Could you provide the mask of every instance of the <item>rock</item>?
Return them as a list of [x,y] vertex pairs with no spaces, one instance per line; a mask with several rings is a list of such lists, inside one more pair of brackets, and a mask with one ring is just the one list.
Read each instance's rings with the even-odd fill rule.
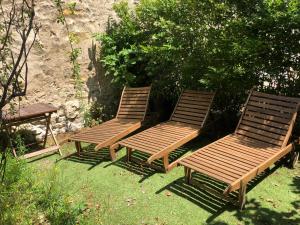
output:
[[74,100],[66,102],[65,107],[65,114],[68,119],[75,119],[79,114],[80,107],[80,103],[79,100]]
[[81,120],[77,120],[73,122],[68,121],[70,122],[68,122],[67,131],[69,132],[73,132],[78,130],[82,128],[83,126],[83,121]]

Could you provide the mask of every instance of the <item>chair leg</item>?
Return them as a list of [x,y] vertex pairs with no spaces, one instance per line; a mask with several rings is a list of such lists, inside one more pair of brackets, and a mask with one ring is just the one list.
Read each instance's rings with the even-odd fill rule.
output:
[[81,143],[77,141],[75,141],[75,145],[77,152],[77,153],[79,156],[82,148],[81,147]]
[[111,160],[114,161],[115,161],[116,157],[116,149],[120,146],[117,144],[118,145],[114,144],[116,145],[111,145],[109,148]]
[[185,176],[185,180],[187,184],[191,184],[191,169],[186,167],[184,167]]
[[127,147],[126,146],[126,151],[127,155],[126,153],[127,158],[127,162],[130,162],[131,161],[132,149]]
[[168,172],[169,162],[169,156],[167,153],[167,155],[163,157],[163,159],[164,169],[166,173]]
[[239,192],[239,207],[241,211],[244,207],[246,202],[246,190],[247,184],[245,184],[243,183],[245,182],[241,181]]

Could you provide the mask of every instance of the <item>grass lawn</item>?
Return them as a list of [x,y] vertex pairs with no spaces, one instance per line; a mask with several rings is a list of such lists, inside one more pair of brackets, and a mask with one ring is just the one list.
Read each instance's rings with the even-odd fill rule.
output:
[[[130,225],[153,224],[185,224],[190,225],[197,224],[217,224],[221,225],[230,224],[264,224],[268,225],[275,224],[281,225],[290,224],[300,224],[300,164],[296,169],[292,170],[285,167],[274,168],[269,175],[265,175],[250,186],[247,196],[248,201],[245,210],[239,211],[233,206],[203,191],[185,184],[183,180],[183,168],[179,167],[166,174],[155,171],[147,167],[142,167],[135,163],[125,163],[125,149],[118,152],[118,159],[113,163],[108,160],[108,151],[104,150],[96,153],[88,152],[79,157],[74,155],[61,161],[59,155],[54,155],[32,160],[31,165],[41,170],[54,164],[61,170],[64,181],[65,190],[70,193],[79,201],[83,201],[92,213],[88,214],[90,224],[126,224]],[[178,157],[182,154],[201,146],[205,142],[199,138],[197,141],[179,150],[173,157]],[[65,144],[62,150],[65,155],[75,151],[74,144]],[[137,157],[144,157],[139,154],[133,154]],[[198,179],[206,179],[204,176]]]

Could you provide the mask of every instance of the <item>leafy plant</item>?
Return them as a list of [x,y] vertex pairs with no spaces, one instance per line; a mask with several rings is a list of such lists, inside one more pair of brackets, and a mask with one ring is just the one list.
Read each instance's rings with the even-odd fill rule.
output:
[[62,24],[65,25],[68,34],[68,38],[71,50],[69,57],[72,65],[72,75],[75,81],[75,84],[76,96],[80,101],[80,105],[81,111],[84,111],[84,105],[82,101],[83,91],[83,82],[81,78],[81,71],[80,64],[78,60],[78,58],[82,52],[82,48],[76,48],[75,45],[79,43],[79,39],[75,32],[71,32],[65,16],[64,13],[64,7],[68,8],[71,12],[71,14],[74,14],[76,6],[76,2],[72,2],[66,3],[64,1],[58,0],[54,0],[54,3],[57,9],[58,13],[57,18],[57,22]]
[[107,74],[113,77],[113,82],[133,86],[140,86],[152,83],[154,94],[164,99],[176,96],[180,89],[185,88],[197,89],[201,88],[218,90],[215,107],[223,112],[227,111],[229,115],[234,115],[240,108],[241,103],[245,101],[246,91],[255,85],[261,90],[269,92],[294,96],[300,92],[299,72],[300,50],[300,30],[300,3],[296,0],[259,0],[253,1],[241,0],[228,0],[224,1],[214,0],[199,1],[195,0],[143,0],[134,8],[130,8],[124,0],[113,7],[119,19],[109,21],[106,33],[97,36],[102,47],[100,57]]
[[39,172],[30,167],[25,160],[16,159],[8,156],[8,160],[5,179],[0,184],[0,224],[76,224],[78,221],[85,208],[84,204],[80,202],[76,202],[64,187],[65,183],[61,173],[57,168],[53,168],[45,169],[44,172]]
[[[28,63],[28,58],[31,50],[35,43],[40,27],[35,20],[35,0],[12,0],[8,2],[1,1],[0,2],[0,128],[3,129],[3,110],[6,105],[13,106],[13,100],[21,100],[21,97],[26,95],[28,82],[28,74],[29,70]],[[5,173],[7,148],[3,146],[0,146],[0,176],[2,180]],[[9,110],[15,110],[12,106]]]

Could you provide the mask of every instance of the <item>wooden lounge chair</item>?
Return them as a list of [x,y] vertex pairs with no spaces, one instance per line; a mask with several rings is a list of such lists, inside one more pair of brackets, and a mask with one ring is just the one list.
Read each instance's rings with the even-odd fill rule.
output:
[[248,182],[292,151],[294,151],[293,144],[289,142],[295,121],[299,105],[300,99],[289,97],[285,97],[262,93],[255,91],[251,91],[246,104],[244,111],[234,134],[231,134],[196,151],[190,155],[178,160],[178,162],[173,162],[184,166],[186,181],[198,185],[207,190],[215,192],[204,185],[192,179],[191,172],[193,171],[198,172],[225,183],[227,187],[222,194],[218,192],[216,193],[230,201],[234,200],[229,197],[229,193],[239,190],[238,202],[241,210],[245,203],[246,187]]
[[149,98],[150,92],[151,87],[132,88],[124,87],[116,118],[113,119],[96,126],[87,129],[72,136],[68,138],[68,141],[74,141],[76,148],[78,154],[80,154],[81,148],[81,142],[90,143],[96,144],[95,151],[105,147],[109,147],[111,159],[114,160],[116,156],[115,148],[111,148],[113,144],[126,136],[140,128],[145,117],[148,105]]
[[187,90],[182,93],[171,117],[169,121],[157,125],[121,141],[117,143],[121,146],[126,147],[127,151],[127,161],[131,160],[131,154],[133,150],[141,151],[149,154],[150,156],[146,162],[150,165],[154,160],[163,158],[164,170],[166,172],[170,170],[169,163],[169,153],[191,140],[199,135],[201,130],[204,125],[209,113],[212,102],[214,97],[214,93]]

